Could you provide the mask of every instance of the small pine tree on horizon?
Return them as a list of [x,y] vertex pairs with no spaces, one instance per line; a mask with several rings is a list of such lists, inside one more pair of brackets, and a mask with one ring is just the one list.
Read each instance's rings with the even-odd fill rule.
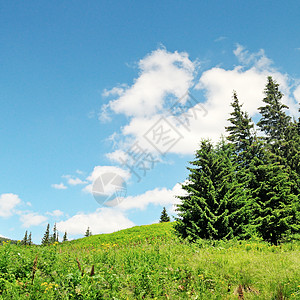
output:
[[169,215],[168,215],[165,207],[163,207],[163,210],[160,217],[160,221],[159,222],[161,223],[166,222],[170,222],[170,218]]
[[91,232],[89,227],[88,227],[85,233],[85,237],[88,237],[92,235],[92,232]]
[[66,230],[63,237],[63,242],[64,242],[68,241],[67,234]]
[[55,224],[54,222],[53,233],[50,238],[50,243],[53,243],[58,241],[58,234],[56,226],[56,222]]
[[28,240],[27,244],[30,245],[32,245],[32,234],[31,231],[28,237]]
[[24,237],[21,243],[24,245],[27,245],[28,243],[28,233],[26,229]]
[[41,244],[44,246],[46,246],[50,244],[50,227],[49,223],[48,223],[44,236],[43,236]]

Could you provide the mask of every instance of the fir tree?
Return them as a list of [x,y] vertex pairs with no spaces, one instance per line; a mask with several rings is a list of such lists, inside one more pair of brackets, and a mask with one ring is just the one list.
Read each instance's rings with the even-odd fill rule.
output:
[[92,235],[92,233],[89,228],[90,227],[88,227],[85,233],[85,237],[88,237]]
[[28,237],[28,245],[32,245],[32,234],[31,231]]
[[227,138],[234,146],[237,154],[237,161],[241,167],[249,165],[249,161],[251,160],[251,156],[249,151],[249,147],[253,144],[254,137],[253,132],[254,125],[252,121],[247,112],[242,111],[242,106],[239,102],[236,92],[234,90],[233,97],[233,101],[231,104],[234,112],[230,113],[231,117],[227,120],[232,124],[230,126],[224,127],[229,134]]
[[53,229],[53,233],[50,238],[50,243],[53,243],[57,241],[58,235],[56,225],[56,224],[55,222]]
[[283,235],[290,232],[298,232],[300,228],[300,212],[299,197],[293,193],[293,180],[287,171],[285,166],[279,163],[276,156],[270,150],[266,149],[261,142],[259,145],[259,151],[252,161],[250,166],[251,174],[251,178],[249,182],[249,188],[251,189],[254,202],[252,213],[252,223],[263,238],[264,239],[276,245]]
[[43,246],[49,245],[50,243],[50,227],[49,222],[46,229],[46,230],[41,243]]
[[193,241],[198,238],[215,239],[230,238],[234,236],[242,236],[246,234],[247,230],[249,215],[249,209],[248,196],[246,191],[236,178],[236,163],[234,159],[232,146],[226,143],[223,139],[215,149],[209,141],[205,140],[201,142],[200,150],[196,151],[196,159],[190,163],[194,167],[188,167],[190,174],[188,178],[188,183],[182,185],[182,188],[187,192],[187,196],[178,196],[182,203],[177,206],[178,216],[175,226],[176,231],[182,238],[188,238]]
[[28,234],[27,229],[24,236],[24,237],[21,243],[24,245],[27,245],[28,243]]
[[281,103],[281,99],[283,95],[279,90],[279,85],[273,80],[271,76],[268,77],[268,82],[264,91],[265,95],[263,102],[267,105],[257,108],[262,116],[260,120],[257,124],[260,128],[266,135],[266,139],[268,143],[274,145],[273,149],[279,146],[279,142],[283,140],[285,133],[287,127],[289,126],[291,119],[283,110],[289,107]]
[[63,238],[63,242],[64,242],[68,241],[67,236],[67,232],[65,231]]
[[163,210],[160,217],[160,221],[159,222],[161,223],[166,222],[170,222],[170,217],[168,215],[165,207],[163,207]]

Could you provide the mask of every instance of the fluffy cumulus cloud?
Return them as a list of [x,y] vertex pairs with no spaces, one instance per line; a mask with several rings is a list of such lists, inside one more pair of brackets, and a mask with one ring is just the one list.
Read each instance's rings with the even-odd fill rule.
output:
[[93,234],[108,233],[131,227],[136,225],[131,221],[120,211],[116,210],[112,208],[98,208],[95,212],[91,213],[79,213],[66,220],[57,223],[57,229],[61,232],[67,231],[68,235],[84,234],[87,228],[89,227]]
[[66,220],[57,223],[57,227],[60,232],[67,231],[69,235],[84,234],[88,226],[94,234],[109,233],[134,226],[134,223],[126,217],[126,213],[132,209],[145,210],[150,204],[155,205],[166,206],[170,212],[174,213],[176,205],[179,200],[174,196],[185,195],[185,191],[183,191],[180,184],[176,184],[172,189],[162,188],[157,188],[136,196],[130,196],[123,198],[117,206],[113,207],[105,207],[97,209],[95,212],[89,213],[78,213]]
[[13,215],[14,214],[14,210],[17,205],[21,203],[21,200],[18,195],[11,193],[8,193],[0,195],[0,217],[9,217]]
[[150,116],[162,110],[164,106],[164,100],[167,95],[172,95],[177,98],[182,96],[191,86],[193,82],[193,74],[195,70],[195,64],[189,58],[187,53],[180,53],[176,52],[172,53],[168,52],[164,49],[158,49],[139,61],[138,66],[140,71],[140,75],[135,81],[133,85],[129,87],[122,87],[114,88],[109,92],[105,90],[103,94],[107,96],[111,94],[118,95],[118,98],[109,102],[109,108],[114,112],[124,114],[127,116],[141,117]]
[[300,103],[300,86],[297,86],[297,87],[294,92],[294,96],[296,100]]
[[20,215],[20,221],[22,222],[22,226],[26,228],[28,228],[32,226],[37,226],[42,224],[47,221],[47,217],[44,216],[34,212],[27,212]]
[[[294,81],[286,74],[281,73],[273,66],[273,62],[266,56],[262,49],[256,53],[251,53],[238,44],[234,52],[239,65],[230,69],[215,67],[202,72],[197,81],[195,75],[197,67],[195,63],[190,60],[187,53],[168,52],[164,49],[159,49],[151,53],[139,62],[140,74],[131,87],[124,87],[121,93],[120,88],[110,90],[118,97],[105,105],[114,113],[125,114],[128,118],[128,123],[123,126],[119,134],[115,133],[113,136],[123,136],[117,143],[117,147],[115,151],[106,155],[113,161],[118,162],[137,141],[141,147],[153,153],[157,152],[158,139],[161,143],[166,136],[149,141],[149,136],[153,138],[159,129],[171,132],[169,152],[180,154],[192,154],[197,148],[201,138],[209,138],[215,141],[219,139],[220,135],[225,133],[224,128],[227,124],[227,120],[231,111],[232,93],[236,91],[244,109],[253,117],[257,114],[257,108],[264,104],[262,100],[264,96],[263,92],[267,81],[267,76],[271,75],[280,85],[280,89],[284,93],[283,102],[289,106],[292,115],[296,115],[298,107],[295,100],[300,98],[300,88],[294,89]],[[178,121],[178,115],[174,116],[168,109],[176,99],[182,99],[178,102],[186,107],[190,97],[182,97],[189,89],[191,94],[201,93],[201,99],[194,101],[193,105],[187,108],[184,114],[189,116],[187,125]],[[158,124],[162,117],[165,124]],[[161,125],[155,129],[156,124]],[[194,84],[194,90],[190,89]],[[177,141],[174,145],[172,140]]]
[[178,199],[174,196],[184,195],[186,193],[182,189],[180,184],[176,184],[172,189],[162,188],[156,188],[152,190],[146,191],[145,193],[135,196],[129,196],[124,198],[120,203],[117,208],[121,210],[139,209],[142,210],[146,209],[150,204],[173,207],[178,203]]
[[[93,183],[100,178],[105,177],[107,173],[108,174],[113,174],[120,177],[121,178],[125,181],[127,181],[130,177],[131,176],[129,172],[128,171],[118,167],[114,166],[95,166],[92,172],[86,179],[86,180],[91,183],[84,187],[83,191],[90,193],[92,193],[93,187]],[[109,185],[105,183],[104,184],[107,188],[111,185]],[[110,178],[110,176],[107,177]]]

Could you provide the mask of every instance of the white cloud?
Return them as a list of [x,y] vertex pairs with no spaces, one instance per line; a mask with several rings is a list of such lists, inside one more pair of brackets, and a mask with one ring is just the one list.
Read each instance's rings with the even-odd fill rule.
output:
[[214,40],[215,42],[219,42],[227,39],[227,37],[223,36],[221,36],[219,37]]
[[[97,179],[105,174],[112,173],[119,176],[125,181],[126,181],[130,178],[131,174],[128,171],[118,167],[114,166],[96,166],[90,175],[86,178],[86,180],[92,183],[90,184],[85,187],[84,187],[83,191],[90,193],[92,193],[93,184]],[[106,192],[111,192],[107,190]],[[109,185],[106,187],[109,188]]]
[[109,113],[109,104],[104,104],[101,108],[100,114],[99,112],[98,115],[98,120],[103,123],[104,123],[108,122],[112,120]]
[[119,149],[115,151],[110,153],[107,153],[106,156],[110,161],[119,163],[121,164],[128,159],[128,155],[125,152],[125,151]]
[[133,196],[129,196],[124,198],[117,208],[121,210],[138,209],[143,210],[147,208],[147,206],[151,204],[165,206],[171,206],[177,204],[179,200],[175,196],[183,195],[186,193],[182,189],[180,184],[176,184],[173,189],[161,188],[156,188],[152,190],[147,191],[141,195]]
[[82,179],[75,177],[77,178],[69,178],[68,180],[68,184],[75,186],[76,185],[86,184],[88,182],[81,180]]
[[47,220],[47,217],[44,216],[34,212],[28,212],[23,214],[20,216],[20,220],[23,224],[21,225],[26,228],[33,226],[37,226],[42,224],[43,223]]
[[88,227],[89,227],[93,234],[108,233],[131,227],[136,225],[131,221],[120,211],[116,210],[112,208],[98,208],[95,212],[87,214],[83,213],[79,213],[73,216],[66,221],[62,221],[57,223],[57,229],[61,232],[66,232],[70,235],[82,234],[83,235]]
[[77,169],[76,172],[77,174],[82,175],[84,174],[84,172],[80,170]]
[[64,213],[62,211],[58,210],[53,210],[52,212],[48,212],[45,214],[55,217],[59,217],[64,215]]
[[17,205],[21,203],[21,200],[18,195],[11,193],[8,193],[0,195],[0,217],[9,217],[14,214],[14,209]]
[[52,188],[60,190],[67,189],[67,186],[66,186],[62,183],[58,184],[52,184],[51,187],[54,187]]
[[104,90],[102,94],[103,97],[115,96],[115,95],[119,96],[123,95],[127,87],[127,85],[120,85],[122,86],[118,86],[113,88],[109,90],[105,89]]
[[[121,128],[122,139],[118,141],[114,140],[118,147],[112,152],[106,155],[112,161],[117,162],[121,154],[125,155],[127,151],[136,141],[145,150],[155,153],[155,148],[145,140],[144,135],[163,116],[177,131],[183,138],[168,151],[178,154],[193,154],[202,138],[209,138],[214,141],[218,140],[221,134],[225,134],[225,127],[230,116],[233,89],[235,90],[241,103],[244,103],[243,108],[253,117],[258,113],[257,108],[263,105],[264,91],[267,80],[267,76],[271,75],[279,84],[284,96],[282,101],[290,107],[290,113],[296,116],[298,108],[294,98],[298,97],[298,90],[296,90],[293,97],[292,91],[293,81],[288,75],[280,72],[273,67],[273,63],[265,54],[262,49],[256,53],[251,53],[239,44],[234,52],[241,65],[228,69],[217,67],[212,68],[202,73],[194,90],[200,90],[204,96],[201,103],[190,108],[189,112],[202,105],[208,113],[197,111],[197,117],[190,118],[190,124],[187,128],[178,123],[174,117],[166,112],[170,105],[168,95],[174,95],[179,98],[187,91],[194,79],[195,64],[189,60],[187,54],[171,53],[164,50],[155,51],[141,61],[139,65],[141,70],[140,75],[132,86],[128,88],[123,95],[109,104],[114,112],[121,113],[131,117],[126,125]],[[180,93],[175,91],[175,87],[171,84],[169,89],[164,77],[169,75],[171,68],[175,68],[179,78],[183,81],[183,85],[179,86]],[[178,65],[174,62],[181,59],[184,63]],[[152,73],[155,73],[155,79],[152,80]],[[157,82],[162,83],[161,87]],[[177,84],[176,80],[172,82]]]
[[298,86],[294,91],[294,93],[293,93],[296,100],[297,101],[300,103],[300,86]]
[[[130,116],[140,117],[143,116],[150,116],[162,110],[166,96],[173,96],[177,98],[181,97],[193,84],[193,76],[195,69],[195,64],[189,58],[187,53],[179,53],[176,51],[173,53],[168,52],[164,49],[158,49],[139,61],[138,66],[140,70],[140,75],[135,81],[133,85],[122,92],[118,99],[110,101],[108,105],[112,111]],[[104,112],[107,108],[107,105],[104,105]]]

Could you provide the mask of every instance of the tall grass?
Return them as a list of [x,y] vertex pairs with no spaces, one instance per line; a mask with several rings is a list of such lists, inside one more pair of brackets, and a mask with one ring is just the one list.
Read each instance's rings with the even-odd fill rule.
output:
[[261,241],[243,241],[213,242],[201,241],[191,245],[176,238],[170,223],[136,227],[111,234],[94,236],[62,244],[55,244],[48,247],[12,245],[6,242],[0,249],[0,298],[5,299],[265,299],[300,299],[300,241],[290,241],[275,247]]

